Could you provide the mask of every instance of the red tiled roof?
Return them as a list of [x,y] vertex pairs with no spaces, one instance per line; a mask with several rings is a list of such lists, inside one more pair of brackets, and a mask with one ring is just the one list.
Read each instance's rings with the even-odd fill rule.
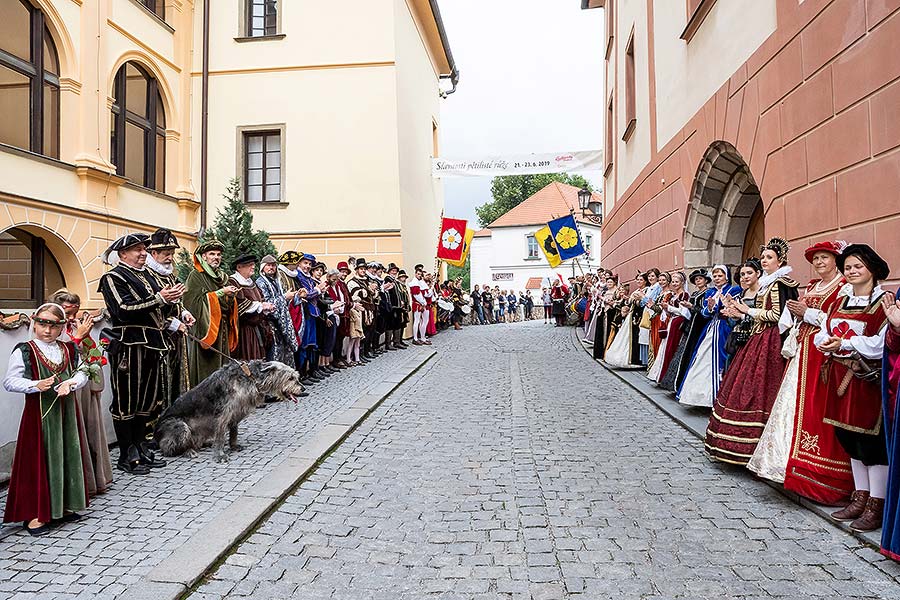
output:
[[541,289],[544,278],[540,277],[532,277],[528,279],[528,280],[525,286],[525,290],[536,289]]
[[479,230],[475,232],[473,237],[490,237],[492,234],[490,230],[486,228]]
[[[538,225],[542,225],[552,219],[566,215],[570,212],[570,208],[575,210],[576,220],[580,223],[590,224],[587,220],[581,217],[577,195],[581,188],[558,182],[552,182],[524,201],[488,225],[489,228]],[[596,202],[602,202],[602,195],[594,192],[593,197]]]

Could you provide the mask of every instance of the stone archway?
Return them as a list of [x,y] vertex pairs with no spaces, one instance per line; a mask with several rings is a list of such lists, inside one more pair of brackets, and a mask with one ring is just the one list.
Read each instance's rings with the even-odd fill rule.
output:
[[761,199],[759,189],[746,162],[732,145],[723,141],[717,141],[710,145],[701,162],[694,180],[684,235],[684,265],[687,270],[718,264],[736,265],[743,261],[747,241],[756,237],[750,229],[752,220],[756,222],[756,227],[762,226],[761,220],[752,218],[761,208]]

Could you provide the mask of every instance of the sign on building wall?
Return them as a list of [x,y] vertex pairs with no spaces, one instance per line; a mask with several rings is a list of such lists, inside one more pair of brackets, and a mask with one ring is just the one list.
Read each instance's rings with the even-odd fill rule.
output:
[[514,274],[507,272],[502,272],[500,273],[492,273],[492,281],[512,281],[514,278]]
[[603,170],[603,154],[601,150],[587,151],[486,157],[474,159],[452,160],[441,158],[433,159],[433,177],[467,177],[533,174],[594,170]]

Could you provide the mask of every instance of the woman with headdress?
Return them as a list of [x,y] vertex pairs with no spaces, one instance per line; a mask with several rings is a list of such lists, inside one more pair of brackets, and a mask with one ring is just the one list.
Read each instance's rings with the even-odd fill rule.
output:
[[779,325],[782,333],[791,330],[791,336],[784,346],[783,353],[789,360],[768,422],[748,467],[758,475],[776,482],[784,482],[786,488],[823,504],[836,505],[846,500],[853,489],[849,458],[836,439],[834,426],[823,424],[824,395],[820,390],[820,373],[825,357],[815,346],[813,341],[844,282],[836,261],[841,245],[828,241],[813,245],[805,251],[805,259],[812,264],[819,278],[809,282],[802,300],[789,300]]
[[889,276],[890,269],[885,261],[867,244],[852,244],[845,248],[836,261],[848,282],[841,290],[814,342],[826,358],[822,368],[823,384],[821,390],[825,402],[824,422],[835,427],[838,441],[850,457],[854,488],[848,506],[831,514],[834,519],[842,521],[852,520],[850,527],[858,531],[871,531],[881,527],[888,476],[888,458],[882,412],[881,365],[887,321],[885,306],[894,299],[892,294],[881,289],[878,284]]
[[707,321],[705,326],[691,357],[689,365],[676,397],[683,404],[711,408],[719,389],[726,360],[725,344],[731,329],[731,324],[728,319],[722,312],[728,302],[740,294],[740,287],[731,284],[731,272],[726,265],[716,265],[711,269],[713,286],[704,293],[701,314]]
[[[729,317],[732,329],[726,342],[726,356],[725,371],[726,375],[732,361],[741,347],[748,342],[755,322],[751,317],[740,312],[735,308],[727,308],[722,313]],[[754,308],[759,290],[759,280],[763,273],[763,269],[760,260],[756,258],[749,258],[741,267],[737,279],[742,291],[739,297],[740,302],[748,308]]]
[[594,331],[592,354],[594,359],[604,359],[607,345],[607,341],[610,337],[610,332],[613,327],[614,312],[613,305],[616,301],[617,283],[617,279],[610,271],[603,274],[605,283],[596,305],[597,320]]
[[639,327],[638,335],[639,357],[639,364],[646,367],[650,364],[652,357],[652,341],[651,336],[653,309],[663,290],[662,285],[659,280],[660,272],[658,268],[651,268],[644,276],[647,285],[642,291],[639,300],[639,310],[635,310],[635,315],[639,315],[638,321]]
[[58,340],[67,322],[64,309],[57,304],[47,303],[37,308],[32,319],[32,340],[17,345],[11,354],[3,384],[6,391],[25,395],[25,402],[18,435],[3,522],[21,522],[28,533],[35,536],[47,534],[52,520],[73,521],[80,518],[77,512],[88,506],[88,495],[82,458],[81,445],[86,443],[79,433],[75,391],[87,384],[88,378],[79,368],[79,354],[73,342],[62,342]]
[[690,299],[684,287],[685,279],[683,272],[675,272],[669,275],[671,282],[669,288],[660,301],[660,306],[663,312],[660,318],[662,323],[660,350],[648,376],[653,381],[660,382],[665,374],[678,347],[682,334],[681,327],[685,318],[681,312],[681,303]]
[[692,272],[689,279],[696,289],[686,301],[682,301],[677,304],[670,303],[670,311],[676,311],[681,319],[679,327],[680,331],[676,349],[664,370],[659,386],[669,391],[674,392],[679,388],[689,366],[690,360],[704,330],[707,320],[702,313],[704,296],[712,279],[705,270],[699,269]]
[[789,277],[792,270],[787,264],[789,245],[782,238],[772,238],[761,250],[760,262],[764,273],[758,280],[759,287],[753,309],[733,298],[726,300],[727,315],[734,317],[741,315],[752,320],[748,341],[739,349],[723,379],[713,409],[706,435],[706,449],[715,459],[734,464],[746,464],[752,456],[768,418],[784,373],[785,361],[781,354],[782,340],[778,322],[787,302],[798,298],[797,283]]
[[[638,333],[640,321],[639,315],[643,312],[640,302],[646,288],[639,288],[622,299],[619,309],[622,321],[612,343],[606,351],[605,362],[611,366],[623,368],[640,366],[640,354],[638,342]],[[644,274],[639,274],[637,281],[643,284],[646,280]]]
[[662,371],[662,347],[667,334],[669,315],[665,308],[673,296],[671,275],[667,273],[660,273],[658,280],[661,292],[657,299],[647,302],[647,308],[651,313],[650,324],[650,339],[649,356],[647,377],[652,381],[657,381]]

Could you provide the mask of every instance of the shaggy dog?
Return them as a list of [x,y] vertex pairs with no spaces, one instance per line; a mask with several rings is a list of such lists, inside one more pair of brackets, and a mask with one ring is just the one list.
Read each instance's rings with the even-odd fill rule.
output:
[[192,457],[196,457],[198,450],[211,444],[213,448],[213,461],[224,462],[228,460],[224,452],[225,437],[227,431],[230,451],[239,451],[243,448],[237,443],[238,424],[260,404],[265,396],[274,396],[284,400],[289,399],[295,401],[304,389],[295,370],[281,363],[253,360],[246,363],[232,362],[222,367],[192,389],[184,393],[161,414],[155,429],[154,438],[164,456],[174,456],[187,453]]

